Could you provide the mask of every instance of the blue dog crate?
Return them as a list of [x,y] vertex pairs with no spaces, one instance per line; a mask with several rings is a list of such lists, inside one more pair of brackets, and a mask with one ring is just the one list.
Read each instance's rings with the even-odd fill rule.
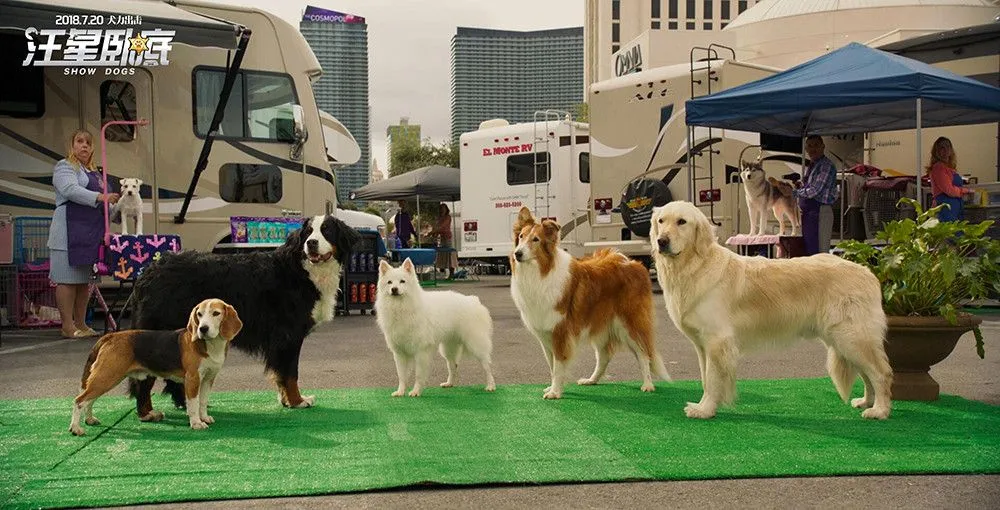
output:
[[18,217],[13,219],[14,227],[14,241],[13,264],[38,264],[49,259],[49,250],[47,244],[51,222],[51,217]]

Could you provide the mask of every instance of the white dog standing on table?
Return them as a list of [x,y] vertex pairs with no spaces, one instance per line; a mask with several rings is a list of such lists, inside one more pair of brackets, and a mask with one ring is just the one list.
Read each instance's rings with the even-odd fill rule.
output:
[[140,190],[143,180],[135,178],[124,178],[120,180],[121,193],[119,201],[115,203],[112,210],[112,214],[121,214],[121,233],[124,235],[129,235],[128,228],[128,220],[131,219],[135,222],[135,235],[143,235],[143,205]]
[[440,387],[451,387],[456,384],[459,359],[465,351],[481,362],[487,378],[486,391],[495,391],[495,383],[491,369],[492,334],[493,328],[490,313],[477,297],[464,295],[451,291],[423,291],[411,260],[407,258],[399,268],[394,268],[384,260],[380,262],[375,307],[377,322],[394,357],[399,382],[398,389],[391,395],[395,397],[404,395],[410,371],[415,372],[415,381],[409,396],[420,396],[430,371],[430,359],[436,347],[447,362],[448,378]]
[[750,235],[764,235],[770,211],[779,222],[779,235],[785,235],[785,218],[791,223],[791,236],[799,235],[801,225],[798,204],[793,195],[793,187],[790,183],[779,181],[771,177],[767,177],[760,162],[741,162],[742,168],[740,174],[744,187],[750,221]]
[[736,364],[740,351],[794,341],[803,338],[820,338],[827,346],[827,369],[840,396],[846,403],[859,372],[864,381],[864,396],[850,401],[854,407],[863,408],[862,417],[873,419],[886,419],[891,411],[890,391],[892,372],[884,350],[886,319],[881,304],[881,290],[877,278],[864,267],[829,254],[787,259],[770,259],[737,255],[717,243],[712,225],[702,211],[689,202],[674,202],[654,209],[651,222],[652,253],[669,315],[674,323],[692,342],[698,354],[703,390],[701,402],[687,404],[685,411],[689,418],[712,418],[718,405],[732,402],[736,395]]

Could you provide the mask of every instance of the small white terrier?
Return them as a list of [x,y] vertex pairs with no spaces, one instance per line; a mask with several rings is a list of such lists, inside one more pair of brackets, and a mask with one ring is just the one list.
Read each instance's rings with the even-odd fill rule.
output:
[[420,396],[429,374],[431,356],[436,347],[447,361],[448,378],[440,387],[451,387],[456,384],[458,361],[465,351],[481,362],[487,378],[486,391],[495,391],[495,383],[491,369],[492,334],[493,328],[490,313],[477,297],[464,295],[451,291],[424,291],[421,287],[412,262],[408,257],[399,268],[394,268],[383,260],[380,264],[375,306],[377,322],[394,357],[399,383],[392,396],[397,397],[404,394],[411,369],[415,372],[415,381],[409,396]]
[[121,190],[120,199],[113,207],[113,214],[121,214],[121,233],[124,235],[129,235],[128,228],[128,219],[131,218],[135,221],[135,235],[143,235],[143,208],[142,199],[140,193],[140,188],[143,183],[142,179],[132,178],[124,178],[120,180]]

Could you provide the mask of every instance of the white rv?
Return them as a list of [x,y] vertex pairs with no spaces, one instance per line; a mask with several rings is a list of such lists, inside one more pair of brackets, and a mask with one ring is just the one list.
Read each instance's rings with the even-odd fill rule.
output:
[[462,134],[460,138],[461,193],[462,204],[459,257],[485,260],[506,258],[512,249],[512,227],[521,207],[527,206],[537,218],[553,218],[562,225],[562,246],[578,256],[583,253],[583,243],[590,240],[590,230],[585,218],[589,196],[589,125],[573,121],[568,113],[551,111],[537,113],[533,122],[513,124],[501,119],[484,121],[476,131]]
[[[685,100],[717,92],[771,75],[780,70],[731,60],[714,59],[656,68],[595,83],[589,89],[590,127],[590,201],[589,219],[593,240],[583,245],[589,253],[601,247],[614,247],[630,255],[642,258],[649,255],[648,228],[650,193],[654,191],[659,200],[691,200],[718,224],[718,237],[724,240],[737,231],[741,213],[747,225],[743,193],[738,183],[739,158],[744,149],[760,144],[759,134],[717,129],[695,129],[692,141],[685,120]],[[768,174],[777,177],[799,169],[796,157],[767,154],[773,162],[764,166]],[[594,207],[608,201],[615,205],[610,214]],[[688,173],[688,144],[692,147],[694,171]],[[758,148],[744,153],[744,158],[756,157]],[[623,219],[623,207],[633,213]]]
[[[157,2],[125,0],[96,0],[88,3],[52,0],[0,0],[0,56],[7,83],[0,101],[0,206],[15,216],[51,216],[55,203],[51,180],[53,164],[65,156],[71,131],[82,128],[95,135],[95,158],[100,158],[100,127],[109,120],[149,119],[148,127],[112,126],[107,131],[107,168],[110,178],[137,177],[143,180],[146,231],[180,235],[185,248],[208,252],[230,241],[230,216],[306,216],[336,211],[336,182],[333,167],[353,161],[340,161],[338,154],[361,153],[346,128],[330,116],[321,118],[311,87],[323,72],[312,51],[296,27],[267,12],[251,8],[188,0]],[[175,30],[168,63],[155,66],[115,67],[21,66],[27,53],[25,29],[29,27],[74,28],[77,23],[141,15],[141,29]],[[216,111],[227,81],[232,83],[229,100],[218,115]]]

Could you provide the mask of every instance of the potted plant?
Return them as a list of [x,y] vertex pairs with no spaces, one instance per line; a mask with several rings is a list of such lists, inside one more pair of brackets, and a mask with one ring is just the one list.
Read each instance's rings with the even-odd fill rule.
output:
[[962,335],[971,330],[975,334],[977,354],[984,358],[984,347],[979,318],[961,311],[963,304],[1000,294],[1000,242],[983,236],[993,221],[972,224],[966,221],[942,222],[937,219],[937,213],[945,204],[924,211],[916,200],[903,197],[897,205],[906,204],[916,212],[916,219],[902,219],[889,222],[874,236],[885,245],[877,246],[853,240],[841,242],[837,247],[843,251],[843,257],[868,267],[880,280],[888,326],[886,351],[894,371],[892,398],[899,400],[936,400],[939,394],[939,385],[929,374],[930,367],[948,356]]

